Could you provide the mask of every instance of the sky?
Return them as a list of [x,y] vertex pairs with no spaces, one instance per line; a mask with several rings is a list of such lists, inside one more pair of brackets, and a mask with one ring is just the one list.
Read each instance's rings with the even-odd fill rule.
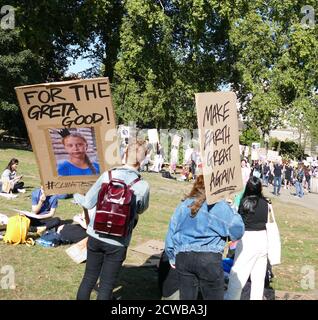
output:
[[83,71],[91,67],[92,67],[92,65],[89,60],[88,58],[78,58],[75,63],[75,64],[70,63],[69,68],[66,73],[66,75],[68,75],[74,73],[78,73]]

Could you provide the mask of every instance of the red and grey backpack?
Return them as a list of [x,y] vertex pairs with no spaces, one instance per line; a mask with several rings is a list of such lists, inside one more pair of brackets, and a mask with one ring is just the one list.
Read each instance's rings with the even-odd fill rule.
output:
[[131,188],[136,182],[140,181],[140,176],[129,184],[127,184],[122,180],[112,178],[111,171],[108,171],[109,179],[109,183],[103,183],[99,192],[96,207],[96,212],[93,229],[98,233],[101,233],[107,235],[121,237],[125,237],[129,234],[131,221],[134,217],[135,211],[135,199],[133,190]]

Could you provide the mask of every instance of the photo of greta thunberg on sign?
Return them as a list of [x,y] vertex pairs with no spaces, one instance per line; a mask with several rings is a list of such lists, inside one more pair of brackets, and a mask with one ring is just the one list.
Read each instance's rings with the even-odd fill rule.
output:
[[65,176],[100,175],[100,169],[97,154],[96,142],[94,128],[71,128],[49,129],[49,132],[55,158],[56,169],[58,176]]

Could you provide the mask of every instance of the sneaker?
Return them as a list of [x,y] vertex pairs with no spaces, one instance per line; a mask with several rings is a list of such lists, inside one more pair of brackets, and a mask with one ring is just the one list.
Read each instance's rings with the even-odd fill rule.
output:
[[18,189],[16,190],[20,193],[25,193],[27,191],[24,189]]

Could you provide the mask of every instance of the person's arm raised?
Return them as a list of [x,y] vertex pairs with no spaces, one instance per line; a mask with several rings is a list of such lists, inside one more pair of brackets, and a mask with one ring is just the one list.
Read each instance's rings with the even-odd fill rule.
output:
[[32,211],[33,213],[38,214],[40,213],[40,210],[42,206],[46,199],[46,197],[44,193],[43,191],[38,202],[36,205],[32,205]]

